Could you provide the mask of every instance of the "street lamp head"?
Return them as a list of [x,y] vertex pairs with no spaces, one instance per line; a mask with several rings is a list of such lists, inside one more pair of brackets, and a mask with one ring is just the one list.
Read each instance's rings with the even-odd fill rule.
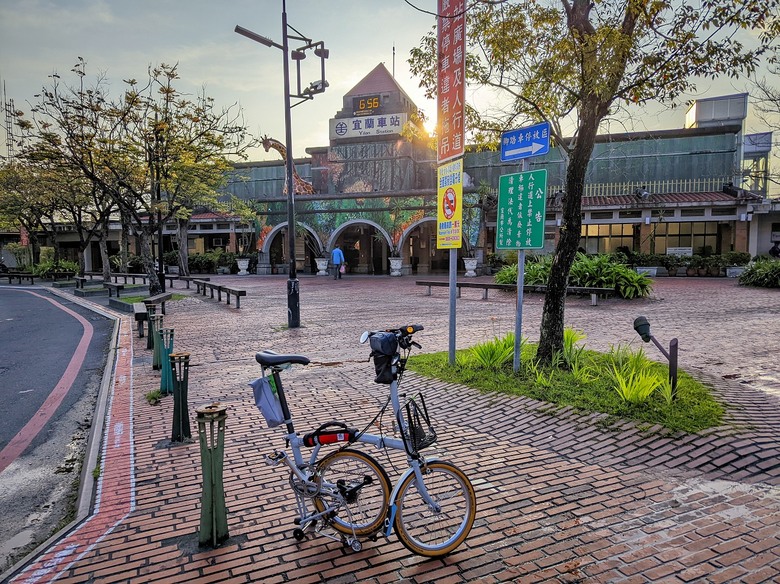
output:
[[634,324],[634,328],[640,336],[645,343],[650,342],[651,338],[650,328],[650,324],[645,316],[640,316],[635,319]]
[[322,59],[328,59],[329,57],[329,50],[323,47],[319,47],[315,48],[314,52],[315,56],[319,57]]
[[291,58],[296,61],[300,61],[306,58],[306,55],[304,51],[298,50],[292,50],[290,54]]
[[322,79],[311,82],[308,87],[303,90],[302,94],[306,96],[312,96],[316,94],[323,93],[329,84],[326,80]]
[[238,25],[237,24],[233,31],[254,41],[262,44],[266,46],[270,47],[283,48],[279,44],[266,37],[265,37]]

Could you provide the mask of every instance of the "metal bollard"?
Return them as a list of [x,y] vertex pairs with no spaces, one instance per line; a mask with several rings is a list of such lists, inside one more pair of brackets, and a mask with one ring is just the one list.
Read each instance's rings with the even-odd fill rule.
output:
[[161,374],[160,391],[162,395],[167,395],[173,393],[173,389],[172,376],[169,357],[173,350],[174,332],[174,328],[160,328],[159,334],[161,343],[160,352],[160,362]]
[[153,350],[154,344],[154,338],[152,318],[150,318],[156,314],[157,304],[147,304],[147,319],[148,323],[147,348],[149,350]]
[[203,487],[202,491],[199,545],[206,545],[210,544],[214,547],[223,542],[229,537],[227,522],[223,483],[223,464],[225,423],[227,407],[217,402],[196,409],[202,464]]
[[170,365],[173,381],[173,396],[174,400],[173,415],[173,422],[171,442],[182,442],[191,439],[191,432],[188,411],[188,374],[190,353],[172,353],[169,357]]
[[152,366],[154,370],[159,370],[161,367],[161,348],[162,342],[160,336],[160,331],[164,325],[164,316],[161,314],[156,314],[150,317],[149,317],[153,335],[153,355]]

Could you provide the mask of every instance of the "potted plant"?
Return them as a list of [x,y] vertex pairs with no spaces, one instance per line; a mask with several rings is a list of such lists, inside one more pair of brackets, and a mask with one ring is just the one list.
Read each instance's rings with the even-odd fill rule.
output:
[[680,267],[682,267],[684,262],[682,257],[673,254],[671,255],[665,255],[662,260],[663,266],[666,270],[668,276],[676,276]]
[[749,252],[728,252],[722,255],[723,263],[726,270],[726,276],[733,278],[740,276],[750,262],[751,256]]
[[662,262],[658,255],[649,253],[636,253],[632,259],[637,273],[644,274],[650,277],[656,277],[658,267],[662,265]]
[[706,263],[708,275],[713,276],[720,276],[721,272],[722,264],[722,257],[719,255],[712,255],[706,258]]
[[688,276],[695,276],[699,275],[699,270],[702,265],[703,267],[703,258],[698,255],[691,255],[687,262],[686,272]]
[[172,274],[179,274],[179,256],[178,251],[174,250],[163,253],[163,262],[167,269],[167,273]]

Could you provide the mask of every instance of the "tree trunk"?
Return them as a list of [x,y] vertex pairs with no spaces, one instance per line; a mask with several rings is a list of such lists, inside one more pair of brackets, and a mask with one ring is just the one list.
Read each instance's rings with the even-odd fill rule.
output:
[[103,282],[110,282],[111,267],[107,249],[108,237],[107,229],[103,229],[100,233],[99,246],[102,266]]
[[151,244],[151,239],[154,235],[154,232],[151,234],[144,230],[137,233],[140,249],[142,262],[144,266],[144,270],[149,280],[149,294],[152,296],[162,293],[162,289],[157,272],[155,267]]
[[578,250],[581,234],[581,201],[584,191],[585,176],[594,145],[600,118],[598,105],[585,103],[581,113],[576,145],[572,151],[566,175],[566,193],[563,205],[563,224],[560,230],[560,238],[556,247],[546,293],[540,330],[540,340],[536,358],[543,363],[551,363],[555,353],[560,352],[563,348],[564,317],[566,292],[570,270]]
[[183,219],[181,218],[177,220],[176,238],[178,249],[178,259],[180,274],[186,276],[190,275],[188,267],[188,229],[189,219]]
[[129,272],[129,241],[131,220],[126,211],[122,211],[121,214],[121,232],[120,257],[121,271],[125,273]]

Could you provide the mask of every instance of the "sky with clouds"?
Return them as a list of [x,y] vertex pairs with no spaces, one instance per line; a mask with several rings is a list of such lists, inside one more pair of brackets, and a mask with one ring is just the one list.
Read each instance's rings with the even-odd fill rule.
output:
[[[125,78],[145,79],[149,64],[178,63],[180,90],[195,95],[203,89],[221,108],[236,103],[242,107],[249,132],[284,139],[282,51],[261,45],[233,32],[237,24],[282,44],[280,0],[0,0],[0,79],[17,109],[30,110],[27,104],[56,71],[66,83],[76,79],[69,72],[79,56],[86,60],[89,79],[104,73],[118,96]],[[384,62],[410,97],[430,117],[435,117],[435,104],[425,99],[406,63],[409,52],[436,22],[433,16],[416,10],[403,0],[287,0],[288,23],[306,37],[324,41],[331,54],[326,64],[326,77],[330,85],[326,92],[292,110],[294,155],[303,156],[307,147],[328,145],[328,121],[342,106],[342,97],[380,62]],[[656,108],[633,112],[625,122],[612,127],[613,131],[680,128],[684,125],[685,106],[672,111]],[[747,91],[745,81],[722,80],[700,83],[696,97],[711,97]],[[311,53],[304,63],[303,85],[319,78],[319,61]],[[435,12],[436,0],[410,0],[421,9]],[[766,130],[751,116],[746,127],[748,133]],[[261,149],[253,153],[252,159],[275,159]],[[0,149],[5,154],[5,139],[1,140]]]

